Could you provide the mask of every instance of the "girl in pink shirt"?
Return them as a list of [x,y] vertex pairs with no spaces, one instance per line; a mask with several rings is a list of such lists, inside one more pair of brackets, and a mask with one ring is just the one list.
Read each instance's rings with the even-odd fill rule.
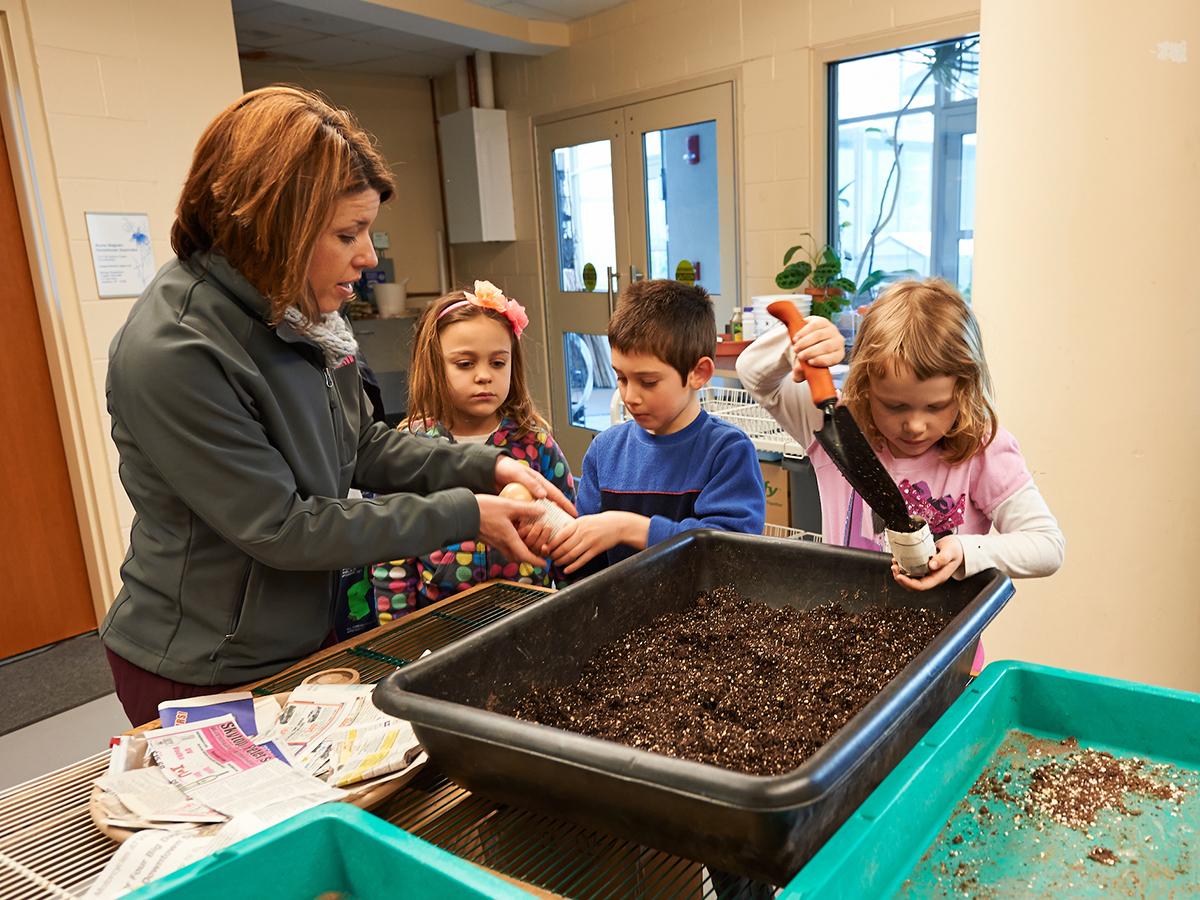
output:
[[[906,498],[910,513],[928,521],[937,541],[927,575],[916,579],[903,574],[893,561],[894,578],[908,588],[921,591],[993,566],[1013,578],[1047,576],[1061,567],[1065,540],[1032,477],[1014,437],[999,425],[991,400],[991,383],[976,319],[961,296],[945,281],[900,281],[885,291],[865,315],[841,396]],[[807,451],[815,469],[821,501],[824,539],[827,543],[886,551],[883,525],[846,481],[812,435],[822,424],[822,413],[813,405],[798,359],[810,362],[821,354],[811,321],[791,341],[782,325],[757,339],[738,359],[737,372],[746,388]]]

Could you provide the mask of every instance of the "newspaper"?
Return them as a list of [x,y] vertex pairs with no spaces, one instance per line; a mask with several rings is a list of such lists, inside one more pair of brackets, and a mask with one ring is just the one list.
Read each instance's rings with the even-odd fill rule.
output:
[[311,800],[310,805],[342,799],[347,793],[293,768],[278,760],[271,760],[263,764],[240,772],[224,774],[220,777],[189,788],[188,793],[196,801],[230,816],[261,810],[284,798],[295,800]]
[[409,722],[388,715],[343,730],[338,734],[340,749],[335,768],[328,780],[331,785],[343,786],[403,770],[422,752]]
[[[298,686],[291,694],[275,725],[262,739],[274,742],[292,759],[301,760],[307,755],[317,751],[324,738],[337,729],[385,715],[370,702],[373,685],[327,685],[311,684]],[[306,771],[315,771],[311,766],[305,765]]]
[[[97,795],[97,802],[100,808],[102,824],[132,830],[151,828],[174,830],[196,829],[196,822],[178,822],[154,821],[139,816],[127,808],[114,793],[103,791]],[[214,813],[224,823],[225,817]]]
[[[233,817],[214,834],[204,836],[159,830],[140,832],[122,844],[85,896],[99,900],[118,897],[253,835],[325,801],[312,794],[276,799],[251,811],[241,813]],[[226,781],[252,775],[260,776],[264,769],[280,766],[284,777],[297,776],[296,772],[278,762],[274,762],[222,778]],[[341,794],[345,793],[322,786],[327,793]]]
[[256,736],[271,729],[280,712],[279,701],[273,696],[255,698],[249,691],[242,691],[166,701],[159,704],[158,709],[162,727],[171,727],[198,721],[219,718],[225,715],[232,715],[242,732],[249,736]]
[[218,718],[144,732],[152,756],[167,778],[185,791],[225,775],[246,770],[278,758],[270,749],[255,744],[238,726],[230,714]]
[[147,883],[197,861],[208,854],[213,839],[209,837],[197,837],[177,832],[153,830],[138,833],[122,844],[89,889],[85,897],[106,900],[123,896]]
[[169,781],[163,771],[155,765],[114,774],[106,774],[95,782],[105,792],[111,793],[121,805],[137,817],[152,822],[185,822],[202,823],[223,822],[227,817],[189,797],[179,786]]

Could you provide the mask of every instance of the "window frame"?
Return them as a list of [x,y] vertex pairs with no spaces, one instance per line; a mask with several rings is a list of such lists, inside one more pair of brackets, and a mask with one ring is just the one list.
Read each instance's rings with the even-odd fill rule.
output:
[[951,40],[980,32],[980,16],[974,13],[950,18],[934,24],[896,29],[873,37],[826,44],[813,49],[811,59],[812,108],[811,113],[814,152],[810,161],[811,206],[809,218],[815,240],[822,244],[837,236],[837,218],[830,218],[830,161],[836,152],[836,130],[831,128],[834,92],[832,64]]
[[[905,117],[929,113],[933,121],[931,156],[930,238],[929,273],[957,285],[959,272],[959,241],[964,235],[961,220],[961,193],[959,180],[949,183],[943,175],[950,165],[961,164],[961,141],[965,134],[976,133],[978,98],[951,100],[942,84],[934,81],[932,102],[905,110]],[[895,117],[899,109],[878,110],[873,113],[837,119],[838,65],[878,56],[890,55],[962,38],[977,36],[978,32],[966,32],[947,39],[897,47],[879,52],[834,60],[826,64],[827,81],[826,104],[827,163],[825,174],[825,227],[827,235],[838,235],[841,216],[836,200],[837,192],[838,126]]]

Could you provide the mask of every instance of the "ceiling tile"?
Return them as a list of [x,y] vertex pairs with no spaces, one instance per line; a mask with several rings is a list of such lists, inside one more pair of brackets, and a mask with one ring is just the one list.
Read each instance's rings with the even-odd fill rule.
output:
[[274,21],[268,15],[269,9],[235,16],[234,23],[239,47],[268,48],[321,38],[321,34]]
[[504,2],[494,7],[496,11],[526,19],[561,22],[567,21],[566,17],[556,12],[525,3],[512,1],[513,2]]
[[269,10],[260,14],[284,25],[328,35],[345,35],[362,30],[364,25],[363,21],[285,4],[277,4]]
[[279,49],[290,55],[306,61],[315,67],[328,67],[382,58],[393,55],[387,48],[333,36],[288,45]]
[[429,78],[450,71],[453,67],[452,61],[442,58],[418,54],[405,54],[387,58],[343,65],[334,67],[337,71],[371,74]]

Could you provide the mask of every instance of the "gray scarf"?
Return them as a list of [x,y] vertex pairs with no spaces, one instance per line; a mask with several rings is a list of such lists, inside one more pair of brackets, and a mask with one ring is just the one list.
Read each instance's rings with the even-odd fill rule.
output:
[[290,307],[283,313],[283,320],[296,331],[315,343],[322,349],[327,367],[336,369],[348,356],[353,357],[358,355],[358,344],[346,320],[338,312],[324,313],[318,322],[310,322],[296,307]]

